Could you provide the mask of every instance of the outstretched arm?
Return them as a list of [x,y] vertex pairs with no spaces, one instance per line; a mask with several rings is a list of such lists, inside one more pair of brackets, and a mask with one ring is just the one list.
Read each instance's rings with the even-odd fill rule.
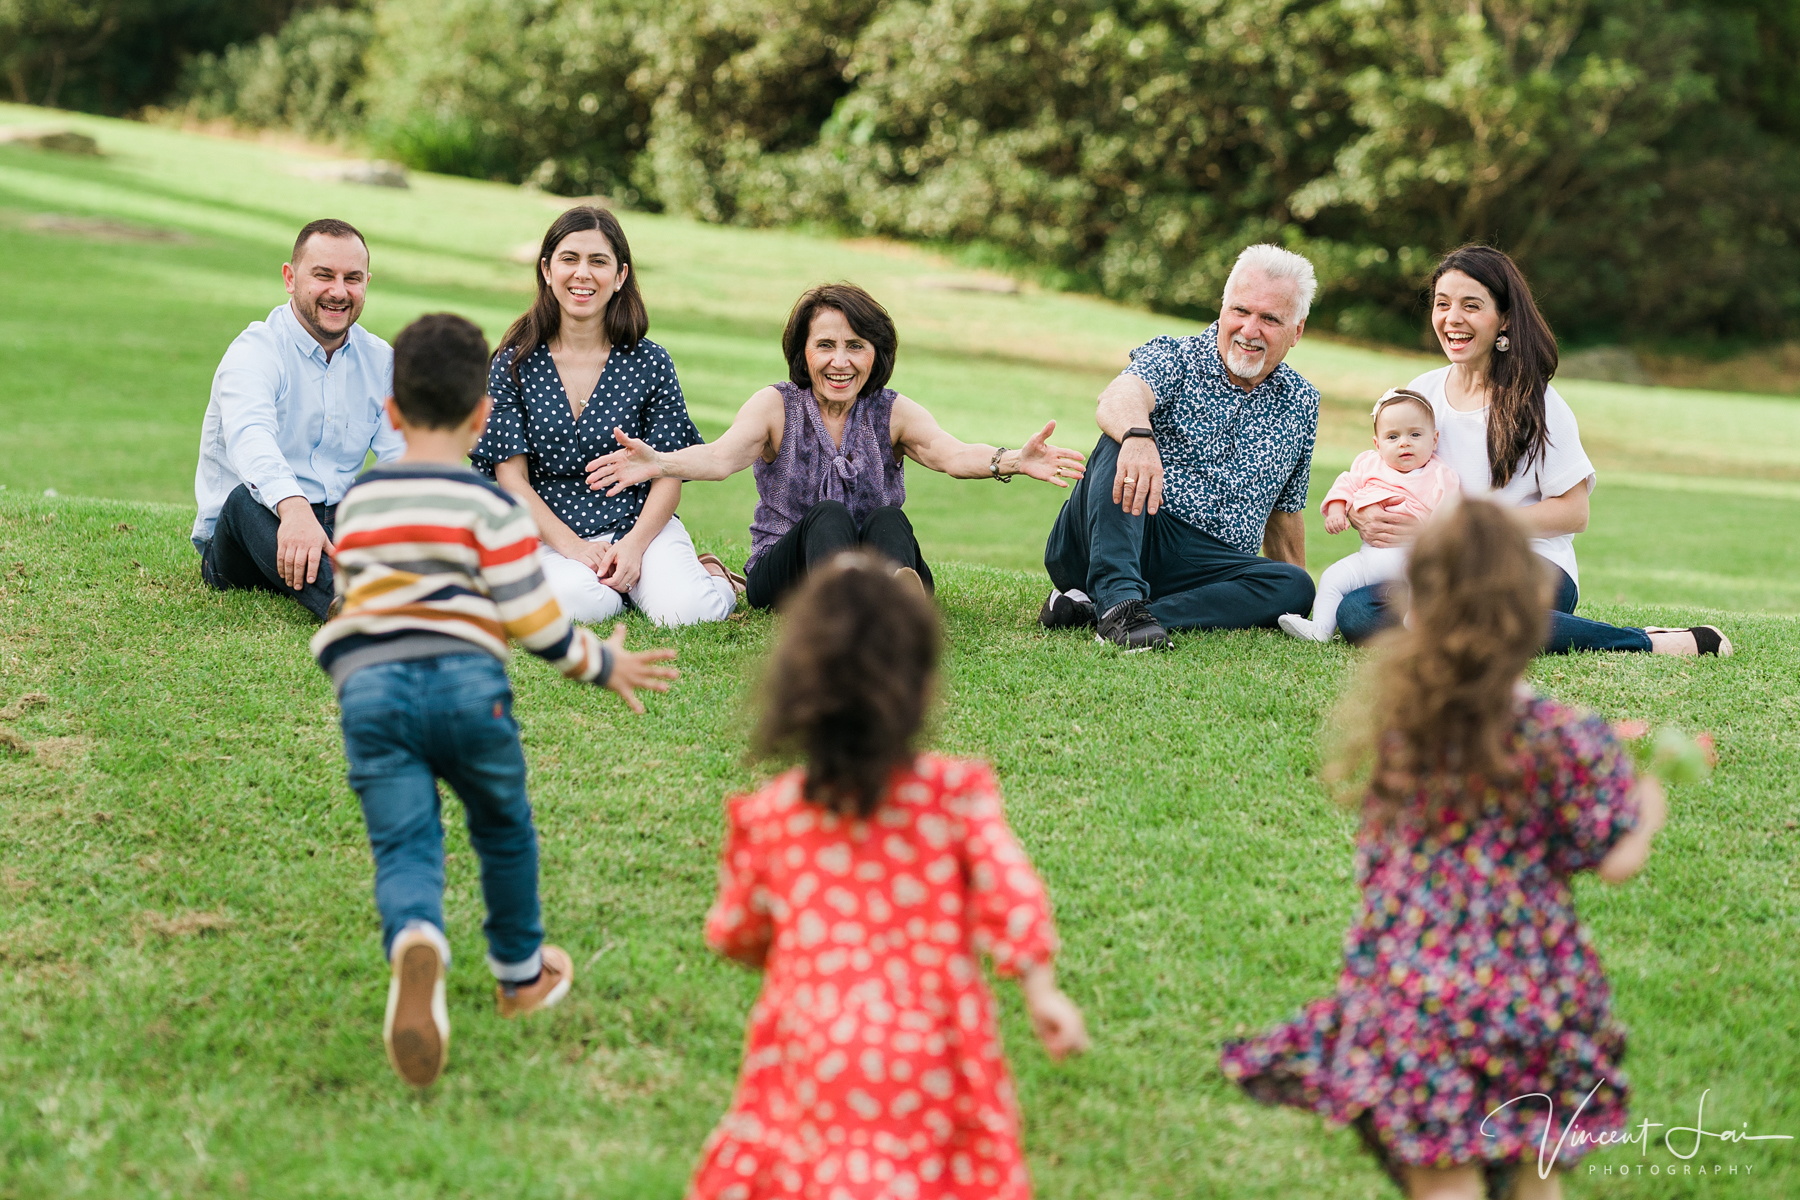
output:
[[[902,395],[895,399],[891,421],[897,447],[921,465],[957,478],[990,478],[995,472],[995,446],[962,442],[943,430],[925,408]],[[1024,474],[1065,488],[1084,474],[1085,455],[1048,444],[1047,439],[1056,426],[1052,420],[1017,449],[1007,449],[1000,456],[996,471],[1002,476]]]
[[771,456],[780,440],[783,409],[781,394],[774,386],[760,389],[743,405],[730,427],[714,442],[690,446],[678,451],[661,452],[615,428],[615,437],[622,449],[588,462],[588,487],[615,495],[636,484],[663,478],[686,480],[722,480],[752,465],[760,457]]
[[1647,774],[1636,781],[1634,790],[1639,813],[1638,825],[1618,840],[1596,869],[1601,879],[1610,884],[1624,883],[1642,869],[1649,856],[1652,840],[1665,823],[1667,815],[1666,794],[1659,779]]

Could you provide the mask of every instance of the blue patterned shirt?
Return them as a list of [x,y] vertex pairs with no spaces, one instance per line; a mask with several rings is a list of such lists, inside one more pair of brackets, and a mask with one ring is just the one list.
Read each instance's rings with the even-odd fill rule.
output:
[[510,368],[514,351],[504,349],[492,361],[488,386],[494,407],[484,436],[470,454],[472,466],[492,479],[497,464],[515,455],[526,454],[529,483],[543,501],[577,536],[586,539],[609,533],[622,538],[635,524],[652,485],[644,483],[626,489],[614,498],[588,487],[586,463],[619,448],[612,432],[616,426],[665,453],[703,442],[690,418],[672,361],[664,348],[646,338],[629,347],[613,346],[598,382],[579,420],[575,419],[549,349],[542,344],[520,363],[519,382],[515,384]]
[[1229,376],[1218,350],[1217,322],[1199,336],[1160,336],[1134,350],[1125,374],[1142,379],[1156,396],[1150,422],[1164,469],[1163,511],[1248,554],[1259,554],[1272,511],[1295,512],[1305,509],[1319,412],[1319,391],[1286,362],[1248,393]]

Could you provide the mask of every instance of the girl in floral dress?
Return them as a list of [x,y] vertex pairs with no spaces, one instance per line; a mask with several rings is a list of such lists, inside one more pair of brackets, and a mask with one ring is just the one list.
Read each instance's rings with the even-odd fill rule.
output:
[[989,766],[912,752],[929,701],[938,654],[938,616],[928,600],[893,580],[891,564],[848,554],[813,576],[791,602],[758,736],[763,752],[797,752],[806,762],[752,795],[732,798],[719,894],[706,922],[707,941],[716,951],[765,971],[764,988],[750,1015],[741,1077],[732,1107],[707,1142],[689,1196],[729,1200],[799,1196],[819,1200],[1024,1200],[1030,1196],[1012,1084],[1000,1044],[995,1006],[977,962],[984,951],[1000,975],[1020,978],[1034,1028],[1054,1059],[1087,1046],[1081,1013],[1055,986],[1051,960],[1057,945],[1045,890],[1009,829]]
[[1666,808],[1656,779],[1634,780],[1629,758],[1605,721],[1530,692],[1519,677],[1546,637],[1546,581],[1523,532],[1492,503],[1468,501],[1436,517],[1417,541],[1410,567],[1411,613],[1375,669],[1365,732],[1338,763],[1339,772],[1371,765],[1356,855],[1362,910],[1346,937],[1346,961],[1334,995],[1308,1004],[1292,1021],[1256,1038],[1225,1044],[1223,1071],[1259,1100],[1304,1108],[1355,1127],[1391,1177],[1412,1197],[1477,1200],[1484,1194],[1539,1200],[1561,1196],[1558,1175],[1593,1147],[1557,1141],[1569,1124],[1592,1135],[1626,1128],[1625,1032],[1611,1014],[1609,988],[1588,932],[1574,910],[1569,879],[1583,869],[1619,884],[1641,869]]

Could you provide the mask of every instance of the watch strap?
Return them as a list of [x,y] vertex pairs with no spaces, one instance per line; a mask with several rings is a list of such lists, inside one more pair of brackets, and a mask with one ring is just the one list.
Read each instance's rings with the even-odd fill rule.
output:
[[1135,438],[1149,438],[1154,440],[1155,436],[1153,429],[1145,427],[1134,427],[1127,430],[1120,439],[1121,445],[1123,441]]

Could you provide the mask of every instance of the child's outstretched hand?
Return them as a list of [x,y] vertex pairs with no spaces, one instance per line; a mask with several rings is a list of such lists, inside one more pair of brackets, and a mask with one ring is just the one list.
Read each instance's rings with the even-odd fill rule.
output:
[[1351,526],[1348,517],[1348,505],[1339,501],[1334,501],[1326,507],[1323,520],[1326,533],[1333,535],[1343,532]]
[[1058,1062],[1069,1054],[1085,1052],[1090,1044],[1082,1015],[1078,1007],[1055,986],[1053,968],[1046,963],[1028,970],[1022,981],[1024,997],[1034,1029],[1051,1058]]
[[676,658],[677,650],[670,648],[652,649],[640,652],[628,652],[624,650],[625,625],[618,622],[604,641],[612,653],[613,666],[606,686],[618,694],[634,713],[642,714],[646,710],[636,695],[636,690],[643,689],[663,692],[668,690],[667,680],[680,679],[679,669],[652,665]]

